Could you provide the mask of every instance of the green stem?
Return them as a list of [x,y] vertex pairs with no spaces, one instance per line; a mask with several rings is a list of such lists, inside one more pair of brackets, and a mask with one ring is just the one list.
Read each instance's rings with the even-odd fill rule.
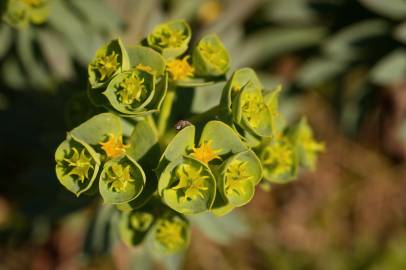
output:
[[208,122],[206,121],[217,119],[220,113],[220,106],[218,105],[202,113],[192,116],[189,120],[191,123],[195,125],[204,122]]
[[169,117],[171,113],[173,103],[176,97],[176,93],[173,89],[169,89],[164,100],[159,116],[158,123],[158,133],[160,137],[165,133],[167,126]]

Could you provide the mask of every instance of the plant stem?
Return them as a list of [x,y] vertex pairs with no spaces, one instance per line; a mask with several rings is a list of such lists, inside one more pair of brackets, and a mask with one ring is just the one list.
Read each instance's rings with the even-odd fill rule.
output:
[[191,123],[195,125],[200,123],[210,121],[208,120],[213,120],[217,119],[220,113],[220,107],[221,106],[217,105],[206,111],[202,113],[192,116],[189,120]]
[[168,89],[168,91],[164,100],[160,113],[158,121],[158,133],[161,138],[164,133],[165,133],[170,115],[171,113],[173,103],[176,97],[176,92],[172,89]]

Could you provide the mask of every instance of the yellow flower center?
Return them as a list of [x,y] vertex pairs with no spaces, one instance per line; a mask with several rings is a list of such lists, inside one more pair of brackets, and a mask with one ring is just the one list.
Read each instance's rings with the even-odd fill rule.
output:
[[130,146],[128,145],[124,145],[122,142],[122,137],[120,136],[116,138],[114,134],[109,134],[108,136],[108,140],[105,142],[100,142],[101,147],[105,152],[107,156],[107,157],[112,158],[120,156],[125,154],[126,150],[124,150]]
[[186,225],[181,221],[176,219],[171,221],[166,219],[165,220],[161,220],[157,223],[156,234],[156,240],[168,250],[170,251],[174,251],[184,246],[186,240],[183,234],[184,229]]
[[133,104],[134,101],[140,102],[142,98],[146,91],[146,88],[144,84],[144,79],[140,79],[136,71],[133,71],[130,75],[121,82],[119,86],[120,90],[118,92],[118,98],[120,102],[124,104],[129,105]]
[[85,148],[81,149],[80,155],[76,148],[72,148],[73,153],[71,157],[70,158],[66,158],[64,159],[68,164],[72,168],[68,174],[69,175],[74,175],[78,176],[79,181],[83,183],[85,179],[89,177],[89,170],[94,168],[92,164],[91,163],[92,158],[86,156]]
[[287,139],[281,138],[276,142],[267,146],[264,150],[262,157],[263,161],[263,165],[271,169],[273,175],[278,176],[282,175],[290,171],[292,167],[294,159],[292,146]]
[[215,159],[220,159],[222,158],[217,155],[222,150],[220,149],[215,150],[211,147],[212,141],[210,140],[206,141],[208,142],[203,142],[201,146],[197,148],[193,147],[191,155],[192,156],[196,159],[206,164]]
[[116,192],[122,192],[126,190],[129,183],[136,181],[132,178],[130,171],[130,165],[128,165],[124,167],[122,165],[118,164],[113,164],[109,169],[107,173],[107,177],[105,179],[108,183],[110,189]]
[[152,36],[153,42],[158,46],[162,48],[176,48],[181,46],[186,37],[181,30],[174,29],[167,25],[163,25],[160,27],[151,34]]
[[100,81],[103,81],[107,79],[113,75],[119,67],[118,59],[118,55],[117,53],[113,51],[110,55],[101,56],[96,59],[93,65],[94,69],[99,73],[100,77]]
[[188,164],[184,164],[179,166],[176,170],[176,177],[179,181],[177,185],[171,188],[175,190],[181,189],[184,192],[184,196],[180,197],[181,202],[184,202],[188,200],[194,200],[200,197],[204,199],[204,196],[202,192],[208,190],[206,183],[206,179],[210,177],[202,174],[203,166],[197,169]]
[[183,80],[189,77],[192,77],[194,73],[194,68],[189,64],[187,60],[188,60],[189,56],[186,56],[182,59],[172,59],[167,61],[167,69],[172,79],[176,81],[177,80]]
[[252,177],[247,169],[247,162],[245,162],[237,160],[233,160],[227,167],[225,174],[225,190],[226,194],[230,194],[233,192],[237,193],[239,195],[244,195],[246,192],[243,185],[244,181],[250,180]]
[[139,63],[135,68],[139,70],[144,71],[151,74],[155,75],[155,71],[152,67]]

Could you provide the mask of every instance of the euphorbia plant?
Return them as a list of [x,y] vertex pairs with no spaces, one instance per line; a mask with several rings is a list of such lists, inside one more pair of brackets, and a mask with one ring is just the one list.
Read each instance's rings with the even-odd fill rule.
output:
[[276,184],[295,180],[299,167],[314,168],[318,153],[323,150],[323,145],[314,140],[312,132],[305,119],[292,126],[288,125],[278,110],[278,97],[281,87],[266,92],[253,69],[247,68],[236,70],[228,80],[223,90],[220,105],[206,113],[194,116],[185,107],[184,117],[172,130],[168,124],[172,104],[177,97],[197,86],[202,86],[226,80],[230,62],[228,53],[217,35],[210,34],[191,45],[191,29],[184,20],[175,20],[157,26],[140,44],[125,46],[120,39],[112,40],[98,50],[95,57],[88,67],[88,95],[93,104],[109,111],[94,116],[67,133],[67,137],[56,150],[56,170],[59,181],[76,196],[100,194],[103,202],[114,206],[120,216],[116,226],[123,241],[129,245],[136,245],[144,241],[155,252],[167,254],[177,252],[185,248],[189,241],[189,225],[188,216],[208,212],[220,216],[246,204],[253,198],[256,186],[261,183]]

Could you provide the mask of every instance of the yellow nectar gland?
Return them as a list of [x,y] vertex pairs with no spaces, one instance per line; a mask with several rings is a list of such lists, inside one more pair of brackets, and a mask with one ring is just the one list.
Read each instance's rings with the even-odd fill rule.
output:
[[196,159],[206,164],[215,159],[220,159],[221,161],[221,157],[217,155],[222,150],[220,149],[215,150],[211,147],[212,141],[210,140],[206,141],[208,142],[203,142],[200,147],[197,148],[193,147],[191,155],[192,156]]
[[109,169],[107,173],[107,177],[105,179],[108,183],[110,189],[116,192],[122,192],[126,190],[129,183],[136,181],[132,178],[132,177],[130,173],[130,165],[128,165],[124,167],[122,165],[118,164],[113,164]]
[[266,147],[262,156],[263,162],[264,167],[270,167],[274,176],[279,176],[289,172],[291,169],[294,161],[293,148],[287,139],[281,137],[278,141]]
[[122,137],[120,136],[116,138],[114,134],[109,134],[108,136],[108,140],[105,142],[100,142],[101,147],[109,158],[114,158],[125,154],[127,150],[124,150],[130,146],[128,145],[124,145],[122,142]]
[[121,82],[119,86],[120,89],[118,93],[119,101],[123,103],[124,104],[129,105],[133,104],[134,101],[140,102],[142,98],[142,97],[146,91],[146,88],[144,84],[144,79],[140,79],[136,71],[133,71],[130,75]]
[[157,223],[156,234],[156,240],[161,244],[168,250],[176,250],[180,248],[185,245],[186,240],[183,235],[183,232],[185,225],[182,221],[176,220],[171,221],[164,219],[166,220],[161,220]]
[[113,51],[110,55],[101,56],[96,59],[93,65],[95,70],[99,73],[100,76],[100,80],[103,81],[107,79],[113,75],[119,67],[118,59],[118,55],[117,53]]
[[189,77],[193,77],[194,72],[194,68],[189,64],[187,60],[188,60],[189,56],[186,56],[182,59],[174,59],[168,60],[166,65],[169,73],[172,79],[176,81],[179,80],[183,80]]
[[81,149],[80,155],[76,148],[72,148],[73,153],[71,157],[69,158],[65,158],[64,161],[66,161],[70,167],[72,167],[71,171],[67,174],[70,175],[74,175],[78,176],[79,180],[79,181],[83,183],[85,179],[89,178],[89,170],[94,168],[92,164],[91,163],[92,158],[86,156],[85,148]]
[[147,65],[145,65],[140,63],[138,64],[137,64],[135,68],[142,71],[155,75],[156,72],[155,71],[153,68]]
[[252,179],[247,168],[247,162],[245,162],[237,160],[234,160],[230,162],[230,163],[227,167],[225,174],[225,191],[228,195],[234,192],[238,194],[239,195],[245,195],[246,192],[243,185],[245,181]]
[[261,116],[260,118],[261,113],[266,107],[266,106],[262,101],[259,95],[255,93],[249,93],[244,96],[244,98],[242,107],[242,111],[250,125],[254,128],[258,127],[261,121]]
[[194,200],[199,197],[204,198],[202,191],[208,190],[208,188],[205,184],[206,180],[210,177],[202,175],[203,166],[197,169],[188,164],[183,164],[177,167],[176,176],[179,180],[178,184],[171,189],[176,190],[180,189],[184,190],[184,195],[179,199],[184,202],[189,199]]
[[181,30],[177,30],[172,28],[167,25],[164,25],[160,27],[153,33],[152,34],[152,40],[153,38],[155,44],[162,48],[176,48],[181,46],[186,37],[182,32]]

